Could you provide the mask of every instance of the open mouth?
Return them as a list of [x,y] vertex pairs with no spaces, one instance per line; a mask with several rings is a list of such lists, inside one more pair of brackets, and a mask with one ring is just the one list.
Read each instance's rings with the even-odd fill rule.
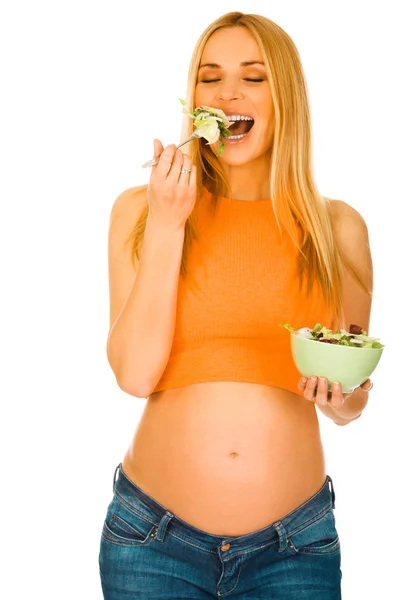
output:
[[228,115],[228,120],[234,122],[234,124],[230,126],[230,131],[234,133],[226,139],[233,140],[241,139],[246,136],[254,125],[254,120],[252,117],[241,115]]

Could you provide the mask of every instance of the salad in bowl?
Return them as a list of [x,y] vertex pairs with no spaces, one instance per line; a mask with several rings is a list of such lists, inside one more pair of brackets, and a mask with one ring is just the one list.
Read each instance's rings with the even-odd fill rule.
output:
[[341,329],[336,333],[316,322],[313,328],[303,327],[297,330],[289,324],[280,324],[280,326],[288,330],[291,335],[291,350],[294,361],[299,372],[307,378],[313,375],[320,377],[326,377],[328,381],[328,390],[331,391],[333,381],[341,382],[343,393],[350,393],[370,377],[380,361],[384,346],[377,337],[368,336],[366,331],[356,324],[351,324],[349,330]]

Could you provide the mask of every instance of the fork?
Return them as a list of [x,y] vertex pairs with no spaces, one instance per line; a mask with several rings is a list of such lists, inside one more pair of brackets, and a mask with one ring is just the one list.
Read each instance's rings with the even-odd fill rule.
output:
[[[201,136],[198,131],[199,130],[195,130],[193,134],[187,139],[182,142],[178,145],[176,147],[177,149],[189,142],[200,137],[202,137]],[[142,168],[145,168],[153,166],[159,163],[159,159],[154,158],[146,162],[142,165]]]

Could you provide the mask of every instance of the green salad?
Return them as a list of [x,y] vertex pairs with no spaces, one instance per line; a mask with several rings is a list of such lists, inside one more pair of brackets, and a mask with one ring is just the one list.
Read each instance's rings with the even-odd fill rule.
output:
[[219,157],[222,153],[225,147],[224,139],[232,135],[232,133],[229,129],[231,125],[235,124],[234,121],[229,121],[226,115],[222,110],[207,106],[197,107],[190,113],[186,108],[186,101],[180,98],[180,101],[183,106],[183,112],[193,119],[195,128],[196,128],[194,132],[197,136],[202,137],[207,140],[208,144],[212,144],[220,139],[221,143],[218,150],[217,156]]
[[314,341],[353,347],[368,348],[382,348],[385,346],[379,342],[379,338],[368,336],[365,330],[355,324],[351,324],[349,330],[341,329],[335,333],[317,322],[312,329],[305,327],[296,330],[289,324],[280,324],[280,326],[301,337]]

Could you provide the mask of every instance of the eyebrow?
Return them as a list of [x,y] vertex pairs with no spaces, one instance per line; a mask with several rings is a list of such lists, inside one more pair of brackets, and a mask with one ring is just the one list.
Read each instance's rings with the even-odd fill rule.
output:
[[[240,66],[244,67],[253,65],[257,64],[262,65],[264,66],[264,62],[260,61],[245,61],[240,63]],[[219,69],[223,68],[219,65],[215,63],[205,63],[198,68],[201,69],[205,67],[208,67],[214,69]]]

